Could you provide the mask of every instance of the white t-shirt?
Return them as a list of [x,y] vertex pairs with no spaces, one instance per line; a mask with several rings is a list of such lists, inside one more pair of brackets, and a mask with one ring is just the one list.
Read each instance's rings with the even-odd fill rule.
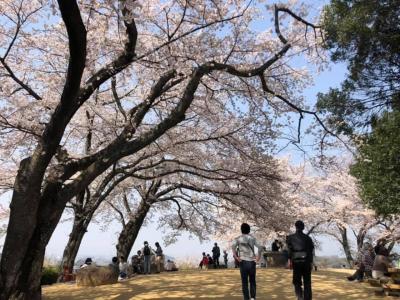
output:
[[242,235],[234,239],[233,243],[232,244],[232,249],[236,251],[237,246],[239,249],[238,253],[241,260],[250,261],[254,261],[254,257],[256,256],[255,249],[256,246],[258,249],[258,253],[261,253],[263,246],[256,239],[256,238],[249,234],[242,234]]
[[127,262],[120,262],[119,267],[120,272],[122,272],[126,274],[127,272],[128,266]]

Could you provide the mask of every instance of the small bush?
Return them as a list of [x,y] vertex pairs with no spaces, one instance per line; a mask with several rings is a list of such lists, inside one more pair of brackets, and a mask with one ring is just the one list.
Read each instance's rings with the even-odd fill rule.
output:
[[56,283],[59,275],[57,268],[53,267],[44,267],[42,273],[41,281],[41,285],[49,285],[51,284]]

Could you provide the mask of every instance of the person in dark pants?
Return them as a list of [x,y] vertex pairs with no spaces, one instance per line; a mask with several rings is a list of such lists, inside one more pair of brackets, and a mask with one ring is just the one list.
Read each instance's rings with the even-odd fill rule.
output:
[[[241,278],[242,282],[242,289],[244,300],[255,299],[256,297],[256,264],[260,259],[262,251],[262,245],[259,244],[255,237],[250,234],[250,226],[246,223],[241,224],[241,230],[242,234],[233,241],[232,248],[233,255],[235,260],[239,261]],[[258,256],[256,257],[254,248],[257,247],[258,249]],[[249,282],[250,284],[250,294],[249,291]]]
[[224,255],[223,255],[225,267],[228,268],[228,254],[226,250],[223,251]]
[[[301,221],[297,221],[295,224],[296,229],[296,233],[288,236],[287,240],[288,252],[290,261],[293,267],[293,284],[295,288],[295,292],[298,300],[312,300],[311,273],[312,269],[313,257],[314,245],[312,239],[307,235],[303,233],[304,227],[304,223]],[[305,287],[303,292],[302,284]]]
[[220,249],[217,243],[215,243],[213,248],[212,251],[213,254],[214,268],[220,267],[219,266]]

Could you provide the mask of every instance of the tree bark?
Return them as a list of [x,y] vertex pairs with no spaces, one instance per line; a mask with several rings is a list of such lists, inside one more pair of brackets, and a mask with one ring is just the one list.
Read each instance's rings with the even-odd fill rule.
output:
[[117,258],[122,256],[126,259],[128,259],[130,253],[142,225],[147,214],[150,209],[151,203],[143,199],[142,199],[139,207],[136,212],[123,227],[118,239],[118,242],[116,246],[117,254]]
[[[41,279],[42,269],[45,253],[45,249],[61,217],[65,203],[62,199],[42,198],[38,198],[41,204],[37,212],[37,222],[33,228],[33,232],[30,238],[22,239],[12,234],[7,235],[1,262],[1,289],[0,300],[14,299],[23,300],[34,300],[41,299],[41,287],[40,283]],[[23,218],[18,219],[14,219],[15,224],[9,225],[8,232],[14,232],[14,226],[20,226],[25,228],[29,226]],[[20,210],[26,212],[26,208]],[[13,200],[18,199],[13,196]]]
[[76,258],[78,252],[83,238],[87,231],[87,229],[90,223],[92,218],[92,214],[82,217],[78,215],[80,214],[75,214],[74,219],[73,226],[69,238],[68,242],[64,250],[61,264],[62,268],[62,272],[60,275],[59,282],[62,277],[64,268],[67,268],[71,273],[73,268]]
[[350,245],[347,234],[347,229],[343,227],[338,227],[341,236],[341,240],[340,242],[343,248],[346,258],[347,262],[351,268],[354,264],[354,260],[352,256]]

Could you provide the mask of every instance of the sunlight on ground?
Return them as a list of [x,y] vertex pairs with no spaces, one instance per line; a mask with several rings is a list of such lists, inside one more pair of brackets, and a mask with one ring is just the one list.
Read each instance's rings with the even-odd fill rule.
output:
[[[137,300],[152,299],[167,299],[171,300],[184,299],[213,299],[236,300],[242,299],[241,292],[240,276],[238,270],[231,269],[227,270],[215,270],[203,271],[197,270],[172,273],[164,273],[160,275],[140,276],[118,284],[89,288],[82,288],[69,284],[59,284],[43,288],[44,300],[57,299],[61,300],[74,299],[80,300],[91,299],[106,300],[110,299],[121,300],[133,299]],[[357,300],[366,299],[373,300],[384,298],[374,296],[374,288],[365,283],[348,282],[345,277],[349,274],[349,270],[324,270],[313,273],[313,298],[317,300]],[[288,270],[276,269],[257,269],[257,299],[295,299],[291,282],[291,274]],[[390,296],[383,299],[395,299]]]

